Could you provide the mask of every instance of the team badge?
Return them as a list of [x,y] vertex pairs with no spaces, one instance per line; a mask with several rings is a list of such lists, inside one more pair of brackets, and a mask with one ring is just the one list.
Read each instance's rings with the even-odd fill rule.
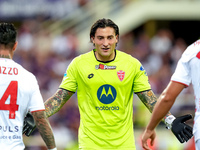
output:
[[125,76],[125,72],[121,70],[120,69],[117,73],[118,77],[120,81],[124,81],[123,80]]

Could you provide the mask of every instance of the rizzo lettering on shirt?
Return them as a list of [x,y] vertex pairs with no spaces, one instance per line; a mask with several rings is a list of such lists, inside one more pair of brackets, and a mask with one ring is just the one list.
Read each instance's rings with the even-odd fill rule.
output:
[[18,75],[18,70],[19,69],[10,67],[0,66],[0,67],[0,74],[11,75]]

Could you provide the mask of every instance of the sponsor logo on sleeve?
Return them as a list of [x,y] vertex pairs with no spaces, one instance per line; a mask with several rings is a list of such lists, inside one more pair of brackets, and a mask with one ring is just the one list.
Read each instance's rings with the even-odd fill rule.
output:
[[145,71],[144,73],[147,77],[147,74],[143,66],[141,65],[140,69],[141,71]]

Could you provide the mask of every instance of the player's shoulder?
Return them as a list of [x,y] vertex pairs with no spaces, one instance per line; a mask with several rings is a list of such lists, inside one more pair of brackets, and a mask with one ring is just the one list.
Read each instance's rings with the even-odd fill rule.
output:
[[94,58],[94,52],[92,51],[88,51],[90,52],[87,52],[83,54],[81,54],[73,59],[72,61],[77,63],[78,62],[79,62],[92,59]]
[[187,47],[185,51],[183,53],[181,59],[184,61],[188,61],[197,56],[197,55],[200,51],[200,40],[198,40],[196,41]]
[[24,75],[24,80],[26,80],[27,78],[27,80],[31,79],[35,79],[35,75],[26,69],[21,65],[15,62],[15,64],[19,70],[20,73],[23,77]]
[[118,59],[120,59],[124,61],[127,61],[131,63],[131,62],[134,63],[139,63],[139,60],[131,55],[125,52],[118,50],[116,50],[116,52]]
[[84,59],[92,58],[90,57],[93,56],[94,58],[94,51],[92,50],[90,51],[85,53],[78,56],[77,58]]
[[195,52],[200,50],[200,40],[198,40],[188,46],[186,50],[185,49],[185,53],[189,52],[190,50],[190,53],[194,52],[195,54]]

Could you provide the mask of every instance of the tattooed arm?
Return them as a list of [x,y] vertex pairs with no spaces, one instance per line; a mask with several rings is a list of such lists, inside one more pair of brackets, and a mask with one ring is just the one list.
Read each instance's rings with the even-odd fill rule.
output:
[[46,101],[45,102],[45,108],[46,116],[49,117],[51,116],[60,110],[62,107],[69,99],[74,93],[75,92],[71,92],[64,89],[58,89],[56,93]]
[[[146,91],[141,92],[137,93],[136,93],[139,98],[143,103],[149,110],[152,114],[152,112],[154,107],[157,101],[157,97],[155,95],[152,90],[148,90]],[[168,115],[172,115],[171,114],[169,111],[165,117],[170,116]]]
[[34,118],[36,125],[37,129],[38,127],[39,132],[45,143],[48,148],[48,149],[52,149],[56,147],[53,133],[50,125],[48,120],[45,115],[45,112],[43,111],[38,111],[36,112],[32,112],[32,114]]
[[[62,107],[67,101],[74,93],[63,89],[58,89],[56,93],[46,101],[45,102],[45,111],[44,113],[46,118],[50,117],[51,116],[60,110]],[[35,122],[33,118],[33,114],[27,113],[27,114],[24,120],[23,130],[23,134],[25,133],[26,136],[30,136],[31,134],[34,130],[36,125],[35,126]],[[35,116],[35,120],[39,119],[44,118],[43,114],[41,114],[41,118],[36,114],[38,116]],[[47,124],[44,121],[44,119],[41,120],[44,122],[41,122]],[[38,123],[36,123],[39,125],[42,125]],[[43,127],[45,126],[41,126],[41,128]]]

